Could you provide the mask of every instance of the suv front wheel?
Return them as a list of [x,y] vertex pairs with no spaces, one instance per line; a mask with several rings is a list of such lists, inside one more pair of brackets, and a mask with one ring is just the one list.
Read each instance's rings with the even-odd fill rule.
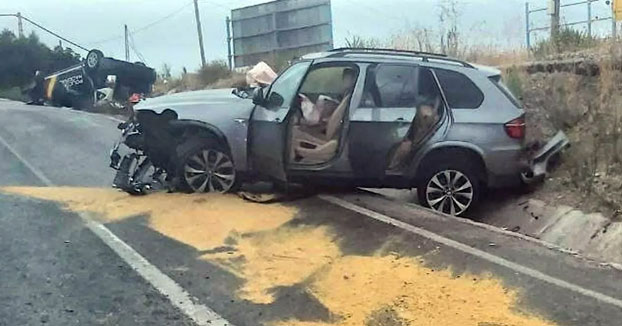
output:
[[463,164],[441,163],[428,170],[417,187],[419,203],[424,206],[443,213],[455,216],[460,216],[466,213],[476,205],[480,196],[481,185],[475,169],[465,162]]
[[226,149],[213,139],[199,138],[180,145],[177,176],[181,179],[181,185],[185,190],[197,193],[210,192],[224,193],[236,191],[239,185],[239,181],[232,158]]

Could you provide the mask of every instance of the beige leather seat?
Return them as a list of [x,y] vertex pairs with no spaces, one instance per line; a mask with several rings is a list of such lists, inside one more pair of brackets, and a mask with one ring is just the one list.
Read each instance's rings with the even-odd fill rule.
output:
[[351,96],[347,95],[341,102],[327,121],[325,129],[317,128],[313,129],[299,126],[294,126],[292,132],[292,159],[301,158],[298,162],[311,164],[318,163],[322,163],[328,161],[334,157],[338,149],[339,143],[338,133],[342,124],[344,116],[347,110]]

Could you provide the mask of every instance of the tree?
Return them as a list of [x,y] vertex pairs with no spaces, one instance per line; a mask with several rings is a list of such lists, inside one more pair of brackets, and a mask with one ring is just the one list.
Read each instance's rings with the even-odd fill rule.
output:
[[161,78],[166,80],[171,78],[172,74],[171,71],[171,67],[169,64],[165,63],[164,63],[162,67]]
[[441,35],[440,42],[441,52],[453,56],[459,56],[460,44],[460,35],[458,25],[459,25],[460,13],[458,6],[457,0],[441,0],[439,3],[439,10],[440,8],[439,18],[441,30]]
[[5,29],[0,34],[0,72],[0,88],[22,87],[30,83],[34,74],[37,70],[48,73],[65,68],[80,62],[80,55],[76,53],[70,48],[62,48],[58,46],[52,50],[40,41],[37,35],[33,32],[27,37],[17,38],[13,32]]

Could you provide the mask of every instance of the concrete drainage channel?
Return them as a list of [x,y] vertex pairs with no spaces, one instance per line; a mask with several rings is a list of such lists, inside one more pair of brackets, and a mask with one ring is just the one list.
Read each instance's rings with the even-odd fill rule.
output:
[[[494,226],[505,230],[522,234],[554,245],[567,250],[578,253],[587,258],[598,261],[605,262],[609,265],[622,270],[622,222],[613,222],[599,213],[587,214],[568,206],[551,206],[539,200],[529,199],[514,205],[506,205],[502,207],[495,207],[494,212],[487,213],[485,217],[477,221]],[[413,191],[404,190],[366,189],[366,190],[400,202],[413,202],[416,197]]]

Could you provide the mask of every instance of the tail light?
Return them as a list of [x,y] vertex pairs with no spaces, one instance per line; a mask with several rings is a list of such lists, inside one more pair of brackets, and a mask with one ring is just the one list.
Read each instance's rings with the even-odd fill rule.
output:
[[524,139],[526,134],[526,125],[524,116],[522,116],[509,122],[504,125],[506,133],[507,133],[509,137],[516,139]]
[[141,94],[135,93],[134,93],[130,96],[129,101],[129,102],[135,104],[139,103],[142,97]]

